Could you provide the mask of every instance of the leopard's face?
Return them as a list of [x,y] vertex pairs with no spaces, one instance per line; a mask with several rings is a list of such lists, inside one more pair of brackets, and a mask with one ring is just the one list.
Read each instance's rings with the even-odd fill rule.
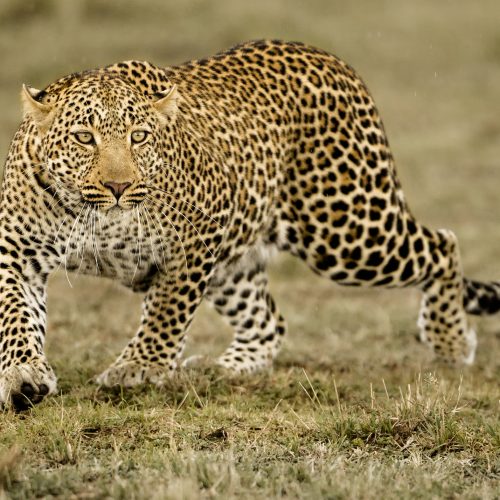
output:
[[172,111],[172,93],[154,98],[142,94],[135,88],[120,78],[94,74],[71,82],[54,95],[49,92],[42,96],[41,102],[31,89],[25,89],[25,107],[37,123],[41,139],[41,163],[54,189],[64,203],[76,206],[87,204],[105,213],[113,209],[131,210],[148,197],[148,186],[163,167],[162,145],[165,140],[165,121],[174,119]]

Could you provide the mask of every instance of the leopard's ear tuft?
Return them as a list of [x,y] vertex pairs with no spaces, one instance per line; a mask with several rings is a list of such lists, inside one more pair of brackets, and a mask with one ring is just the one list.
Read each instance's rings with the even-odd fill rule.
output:
[[166,118],[171,119],[175,117],[178,109],[177,102],[179,97],[176,85],[172,85],[171,88],[161,93],[159,98],[154,102],[154,107]]
[[21,96],[23,108],[23,116],[25,117],[29,115],[35,122],[38,127],[41,131],[45,131],[50,125],[52,117],[52,106],[41,102],[38,99],[40,95],[43,91],[34,88],[27,85],[23,84],[22,89]]

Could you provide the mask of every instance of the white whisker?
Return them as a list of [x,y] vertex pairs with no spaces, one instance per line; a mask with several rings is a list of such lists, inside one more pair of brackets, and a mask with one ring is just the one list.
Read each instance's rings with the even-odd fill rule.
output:
[[85,204],[83,206],[75,220],[70,231],[66,245],[63,258],[64,260],[65,274],[68,282],[71,288],[73,287],[73,286],[69,278],[67,269],[68,249],[70,250],[70,248],[71,238],[76,225],[77,225],[79,220],[82,213],[85,208]]
[[[79,275],[82,266],[85,253],[85,248],[87,240],[89,234],[88,225],[93,208],[90,203],[87,210],[85,213],[82,225],[83,240],[82,238],[81,243],[81,255],[80,259],[79,266],[76,273]],[[78,257],[78,252],[77,255]]]
[[159,269],[160,267],[158,260],[157,262],[155,247],[153,240],[151,225],[150,225],[148,216],[148,212],[146,207],[144,207],[144,211],[143,211],[148,230],[149,236],[152,255],[155,266]]
[[193,228],[198,236],[200,240],[204,245],[211,256],[214,257],[213,253],[212,252],[202,237],[200,233],[196,227],[188,217],[187,217],[180,211],[171,205],[165,202],[159,202],[159,201],[148,196],[147,197],[148,199],[155,204],[160,207],[162,206],[161,204],[165,205],[173,210],[186,220]]
[[142,229],[138,207],[136,207],[136,210],[138,226],[136,240],[137,240],[136,247],[136,254],[138,254],[137,262],[136,265],[133,276],[132,277],[131,283],[133,283],[137,272],[141,262],[142,246],[140,241],[142,237]]
[[225,227],[203,210],[197,206],[179,197],[176,193],[148,184],[146,186],[151,189],[159,191],[168,195],[176,198],[178,201],[187,205],[203,214],[222,229]]
[[92,245],[93,251],[96,267],[96,275],[100,274],[99,259],[100,255],[97,243],[96,236],[96,223],[95,225],[96,219],[96,215],[95,211],[92,212],[91,229]]
[[[168,216],[168,215],[163,212],[162,213],[160,209],[160,213],[165,217],[167,221],[174,231],[179,242],[180,242],[184,256],[186,271],[187,276],[189,277],[189,271],[188,267],[187,256],[184,245],[180,236],[172,221]],[[151,200],[148,196],[148,200],[151,201]]]
[[[153,210],[153,216],[149,211],[145,205],[146,212],[147,211],[151,218],[151,219],[155,226],[155,230],[156,232],[161,241],[161,238],[160,233],[166,239],[168,239],[166,235],[162,224],[157,213]],[[166,265],[165,254],[165,248],[162,244],[161,247],[163,260],[163,264]],[[160,232],[158,232],[158,227],[160,228]],[[156,218],[156,223],[155,221]]]

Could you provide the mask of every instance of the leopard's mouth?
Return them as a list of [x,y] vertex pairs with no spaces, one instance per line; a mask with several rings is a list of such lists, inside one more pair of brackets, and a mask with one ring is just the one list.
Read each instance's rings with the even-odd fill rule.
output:
[[82,201],[103,212],[107,213],[112,210],[117,213],[132,210],[141,205],[147,197],[148,192],[146,186],[142,184],[138,184],[134,185],[131,183],[118,184],[114,183],[104,183],[100,182],[101,186],[91,185],[84,186],[80,192]]
[[116,214],[128,212],[133,210],[137,208],[142,204],[142,200],[140,201],[134,201],[132,202],[126,201],[123,203],[120,201],[110,200],[101,200],[99,201],[91,200],[81,195],[81,201],[88,206],[90,206],[94,209],[107,214]]

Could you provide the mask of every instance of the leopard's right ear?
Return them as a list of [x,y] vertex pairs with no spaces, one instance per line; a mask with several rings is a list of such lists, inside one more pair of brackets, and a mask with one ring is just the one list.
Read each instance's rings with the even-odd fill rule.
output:
[[52,105],[41,103],[38,99],[43,91],[34,88],[24,84],[23,85],[21,94],[21,98],[23,106],[23,116],[25,117],[28,115],[34,120],[39,129],[43,132],[49,127],[52,119]]

